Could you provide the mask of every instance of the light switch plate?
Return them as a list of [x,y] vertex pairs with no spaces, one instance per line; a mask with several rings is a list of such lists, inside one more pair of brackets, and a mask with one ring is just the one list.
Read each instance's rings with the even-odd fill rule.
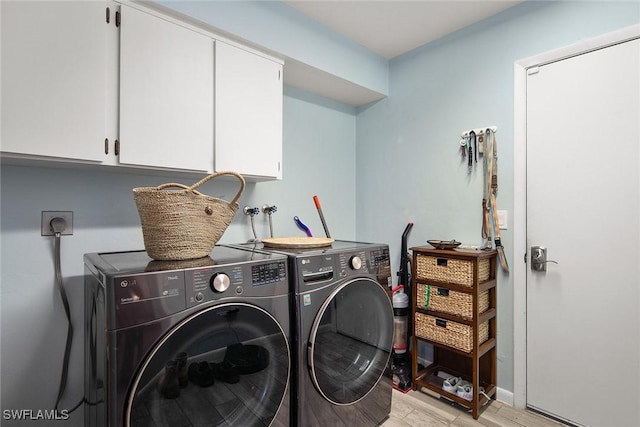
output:
[[508,219],[508,211],[504,210],[498,210],[497,213],[498,215],[499,229],[507,229]]

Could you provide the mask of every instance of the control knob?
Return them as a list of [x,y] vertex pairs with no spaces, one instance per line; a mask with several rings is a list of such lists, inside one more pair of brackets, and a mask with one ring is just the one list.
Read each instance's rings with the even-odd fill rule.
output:
[[349,266],[354,270],[359,270],[362,266],[362,261],[360,257],[356,255],[353,255],[349,260]]
[[225,291],[229,288],[230,284],[230,280],[227,274],[221,273],[216,273],[211,277],[210,282],[211,291],[221,293]]

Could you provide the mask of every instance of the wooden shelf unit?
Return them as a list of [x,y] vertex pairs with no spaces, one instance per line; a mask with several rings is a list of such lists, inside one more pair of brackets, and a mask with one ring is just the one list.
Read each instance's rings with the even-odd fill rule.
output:
[[[496,399],[496,321],[497,315],[496,296],[496,250],[440,250],[426,246],[410,248],[413,252],[412,275],[412,340],[414,355],[412,363],[412,383],[414,391],[424,387],[432,394],[446,398],[472,410],[473,419],[478,419],[481,408],[488,403],[488,398]],[[425,331],[443,333],[434,329],[443,327],[446,331],[448,322],[454,322],[453,329],[460,327],[471,334],[471,341],[460,345],[445,343],[434,338],[425,337]],[[469,401],[442,388],[444,379],[440,372],[469,381],[473,386],[473,399]],[[429,366],[419,369],[417,356],[420,343],[426,343],[433,346],[433,361]],[[450,305],[441,310],[434,310],[428,297],[433,290]],[[488,337],[480,343],[481,327],[485,322],[488,326]],[[426,291],[427,284],[430,288],[421,300],[428,308],[419,305],[418,291]],[[429,318],[435,318],[436,325],[420,326]],[[466,302],[459,303],[453,299],[454,294]],[[484,394],[479,393],[479,387],[484,387]],[[465,352],[463,345],[471,350]],[[458,309],[464,310],[461,316]],[[453,302],[449,303],[450,295]]]

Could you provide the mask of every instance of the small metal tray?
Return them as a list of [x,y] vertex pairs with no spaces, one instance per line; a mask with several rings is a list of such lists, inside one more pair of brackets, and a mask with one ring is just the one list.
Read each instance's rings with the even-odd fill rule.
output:
[[445,241],[441,240],[427,240],[427,242],[435,248],[438,249],[453,249],[461,245],[461,242],[454,240]]

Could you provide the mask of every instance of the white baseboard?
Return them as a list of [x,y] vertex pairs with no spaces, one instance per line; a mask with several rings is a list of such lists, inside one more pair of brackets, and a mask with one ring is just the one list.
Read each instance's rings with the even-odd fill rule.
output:
[[513,392],[498,387],[497,389],[496,396],[496,400],[506,404],[510,406],[514,406],[514,396]]

